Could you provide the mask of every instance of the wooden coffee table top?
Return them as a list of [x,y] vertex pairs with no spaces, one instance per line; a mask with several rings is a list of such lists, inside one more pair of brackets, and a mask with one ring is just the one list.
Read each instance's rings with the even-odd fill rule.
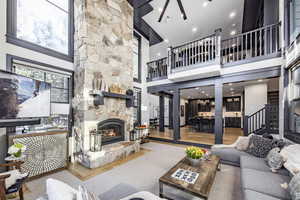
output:
[[[165,184],[190,193],[196,196],[204,197],[208,198],[209,193],[211,189],[212,185],[214,181],[216,172],[217,172],[220,161],[219,157],[218,157],[214,155],[210,155],[210,160],[204,161],[203,160],[199,166],[200,167],[194,167],[190,166],[188,159],[186,158],[183,159],[178,163],[164,175],[158,180],[164,184]],[[195,184],[190,184],[180,180],[171,177],[174,172],[179,168],[181,169],[188,170],[199,173],[199,176],[196,181]]]

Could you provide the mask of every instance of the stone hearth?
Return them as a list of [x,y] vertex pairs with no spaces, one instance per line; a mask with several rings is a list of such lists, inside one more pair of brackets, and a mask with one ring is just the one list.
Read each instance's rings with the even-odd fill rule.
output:
[[[104,84],[108,87],[117,84],[121,91],[125,91],[129,89],[133,89],[133,9],[126,0],[75,0],[75,36],[74,55],[75,70],[74,79],[74,97],[73,101],[74,117],[74,131],[75,145],[74,152],[78,157],[79,161],[87,157],[90,152],[89,135],[92,130],[97,130],[97,124],[102,121],[113,118],[124,120],[124,141],[129,141],[129,133],[133,128],[133,108],[127,108],[125,100],[113,98],[105,98],[105,105],[94,106],[93,97],[89,94],[91,90],[95,89],[95,82]],[[100,156],[104,152],[98,152]]]
[[105,165],[121,159],[125,159],[128,156],[134,153],[136,153],[140,151],[140,144],[137,140],[136,142],[121,142],[110,144],[104,146],[101,152],[88,152],[87,157],[81,162],[84,166],[92,169],[94,168],[98,168],[99,166],[103,166]]

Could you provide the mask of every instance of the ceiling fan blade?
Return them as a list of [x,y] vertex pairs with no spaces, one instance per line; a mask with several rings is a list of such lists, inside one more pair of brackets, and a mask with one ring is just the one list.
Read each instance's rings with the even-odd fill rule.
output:
[[183,19],[186,20],[187,18],[185,11],[182,4],[181,0],[177,0],[180,10],[183,16]]
[[166,10],[166,9],[168,6],[170,0],[166,0],[166,2],[160,16],[158,20],[158,22],[161,22],[162,19]]

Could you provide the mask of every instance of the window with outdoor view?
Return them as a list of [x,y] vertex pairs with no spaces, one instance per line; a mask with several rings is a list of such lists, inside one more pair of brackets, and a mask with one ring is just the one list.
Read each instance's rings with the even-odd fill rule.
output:
[[[70,30],[69,31],[70,23],[70,17],[71,15],[69,5],[70,0],[8,0],[8,12],[10,12],[8,22],[9,26],[8,31],[8,42],[12,42],[17,45],[34,50],[39,51],[38,47],[46,48],[40,52],[48,54],[47,50],[53,51],[65,55],[69,55],[71,39],[69,36]],[[48,55],[52,55],[50,51]]]

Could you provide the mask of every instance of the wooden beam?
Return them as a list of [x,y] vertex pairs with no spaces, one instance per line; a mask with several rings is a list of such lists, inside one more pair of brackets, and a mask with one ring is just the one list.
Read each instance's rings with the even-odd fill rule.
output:
[[166,0],[166,2],[164,6],[163,11],[162,11],[160,16],[158,22],[161,22],[165,12],[168,6],[170,0]]
[[215,139],[215,144],[223,144],[223,85],[221,81],[216,81],[215,84],[215,123],[214,127]]
[[164,132],[165,130],[165,119],[164,121],[165,113],[165,97],[162,95],[160,95],[159,98],[159,108],[160,108],[159,112],[160,110],[159,115],[159,130],[160,132]]
[[173,98],[170,98],[169,101],[169,129],[173,129]]
[[179,89],[175,89],[173,93],[173,128],[174,130],[173,129],[174,136],[173,134],[174,140],[180,140],[180,94]]
[[187,18],[187,16],[183,6],[181,0],[177,0],[182,16],[183,14],[183,19],[186,20]]

